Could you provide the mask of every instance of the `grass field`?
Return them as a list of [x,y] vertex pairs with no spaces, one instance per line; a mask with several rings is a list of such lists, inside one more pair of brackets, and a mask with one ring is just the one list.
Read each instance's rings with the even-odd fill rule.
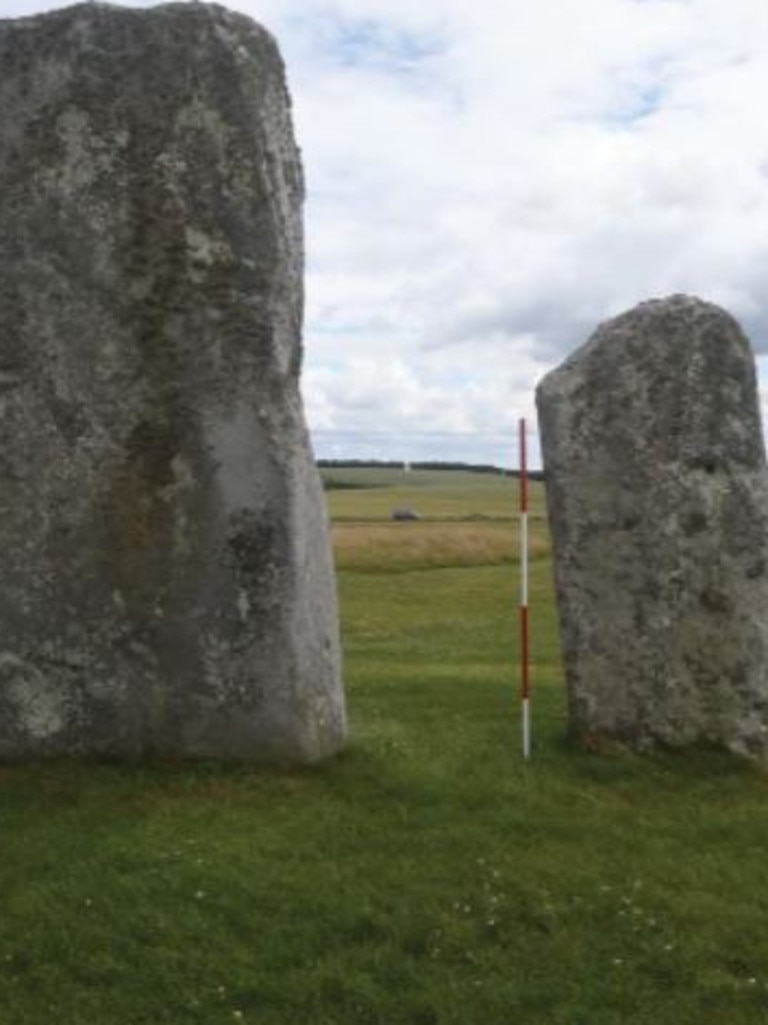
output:
[[[514,484],[507,480],[452,474],[375,480],[376,487],[328,492],[337,549],[351,732],[346,754],[318,769],[280,774],[208,765],[143,768],[63,764],[4,769],[0,778],[0,1025],[232,1025],[692,1025],[749,1025],[768,1022],[768,786],[762,774],[722,757],[599,757],[570,749],[564,739],[563,698],[541,492],[537,490],[533,531],[538,555],[532,566],[534,757],[526,766],[520,758],[515,669],[517,581]],[[415,523],[390,523],[391,508],[412,505],[425,518]]]
[[[386,572],[436,568],[484,566],[516,562],[518,549],[516,484],[509,479],[491,475],[451,471],[400,471],[374,469],[325,471],[326,480],[347,486],[327,492],[333,523],[333,537],[338,569]],[[536,558],[547,551],[542,487],[534,484],[531,494],[531,555]],[[408,509],[423,518],[416,522],[393,522],[394,509]]]

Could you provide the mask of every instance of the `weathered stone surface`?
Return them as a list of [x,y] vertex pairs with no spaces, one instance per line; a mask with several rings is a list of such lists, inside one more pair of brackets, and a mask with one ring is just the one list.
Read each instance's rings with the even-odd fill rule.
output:
[[0,22],[0,744],[2,758],[67,753],[194,755],[261,761],[313,761],[337,749],[345,730],[334,583],[322,492],[306,436],[298,385],[302,307],[302,172],[293,137],[281,58],[271,37],[251,21],[217,6],[178,3],[140,11],[88,3],[38,17]]
[[646,303],[600,326],[588,342],[541,382],[537,393],[571,727],[585,741],[613,740],[636,748],[708,746],[764,758],[768,737],[768,484],[752,353],[736,322],[723,310],[693,298],[676,296]]

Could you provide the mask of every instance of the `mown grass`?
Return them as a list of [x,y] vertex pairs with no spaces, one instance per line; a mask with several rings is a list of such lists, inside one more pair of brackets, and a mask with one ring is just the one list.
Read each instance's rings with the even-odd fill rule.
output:
[[[548,558],[543,554],[532,566],[534,757],[526,766],[519,756],[515,658],[517,573],[514,563],[476,560],[472,565],[401,565],[396,573],[352,552],[339,575],[352,739],[346,754],[319,769],[282,773],[210,765],[135,767],[75,764],[7,768],[0,777],[0,1024],[5,1025],[101,1025],[253,1023],[260,1025],[508,1025],[748,1025],[768,1021],[768,928],[766,777],[723,757],[600,757],[570,749],[563,736],[563,701]],[[445,523],[396,524],[405,531],[444,530]]]

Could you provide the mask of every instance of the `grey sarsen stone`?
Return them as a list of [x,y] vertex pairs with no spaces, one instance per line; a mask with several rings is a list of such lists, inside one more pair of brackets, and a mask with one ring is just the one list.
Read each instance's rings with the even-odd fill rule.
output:
[[645,303],[599,327],[590,340],[540,383],[537,393],[571,729],[582,741],[614,740],[636,748],[710,746],[756,757],[765,756],[768,735],[768,486],[753,359],[748,343],[735,321],[723,310],[693,298],[678,296]]
[[293,137],[282,62],[272,37],[249,19],[212,5],[171,4],[141,11],[86,3],[39,17],[0,22],[0,740],[0,758],[67,753],[198,755],[260,761],[314,761],[339,748],[345,729],[334,579],[322,491],[309,447],[298,386],[303,295],[302,170]]

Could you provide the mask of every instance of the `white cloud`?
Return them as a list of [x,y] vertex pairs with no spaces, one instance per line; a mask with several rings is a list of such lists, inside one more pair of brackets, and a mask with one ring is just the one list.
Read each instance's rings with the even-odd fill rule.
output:
[[[747,327],[757,348],[768,351],[768,143],[763,106],[768,89],[768,4],[759,0],[507,0],[239,0],[231,5],[259,19],[277,35],[286,59],[309,188],[305,396],[319,454],[465,457],[510,461],[516,417],[531,414],[534,381],[606,317],[643,299],[675,291],[690,291],[726,305]],[[32,0],[4,0],[3,15],[31,13],[50,5]]]

